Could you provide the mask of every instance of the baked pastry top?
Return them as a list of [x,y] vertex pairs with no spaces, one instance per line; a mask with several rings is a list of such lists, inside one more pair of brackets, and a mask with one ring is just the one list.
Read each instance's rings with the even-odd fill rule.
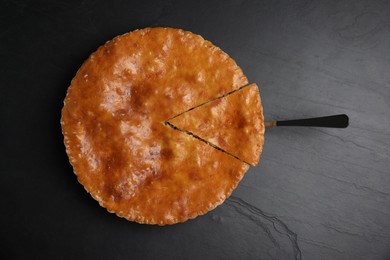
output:
[[259,161],[264,141],[264,120],[260,97],[258,88],[256,84],[251,84],[240,89],[226,96],[221,97],[197,107],[168,120],[168,122],[180,129],[191,133],[216,146],[250,164],[256,165]]
[[119,36],[100,47],[83,64],[72,81],[64,101],[61,122],[67,154],[79,181],[92,196],[107,210],[127,219],[141,223],[164,225],[185,221],[207,212],[223,202],[231,193],[247,170],[248,165],[189,136],[164,125],[164,121],[190,108],[236,89],[248,83],[242,71],[227,54],[199,36],[179,29],[165,28],[147,28]]

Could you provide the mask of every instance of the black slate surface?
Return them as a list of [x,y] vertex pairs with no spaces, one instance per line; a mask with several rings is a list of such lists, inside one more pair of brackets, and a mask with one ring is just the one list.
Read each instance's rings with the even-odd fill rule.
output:
[[[362,0],[338,1],[136,1],[4,1],[0,3],[0,148],[1,218],[0,247],[1,255],[11,258],[38,259],[340,259],[390,259],[390,2]],[[147,26],[166,26],[182,28],[204,36],[232,56],[243,69],[250,81],[259,84],[267,121],[344,113],[350,116],[349,129],[289,128],[267,129],[264,150],[259,166],[251,168],[231,198],[215,210],[206,215],[182,224],[164,227],[140,225],[121,219],[99,207],[77,182],[65,153],[59,123],[62,102],[71,79],[85,58],[100,45],[117,35]]]

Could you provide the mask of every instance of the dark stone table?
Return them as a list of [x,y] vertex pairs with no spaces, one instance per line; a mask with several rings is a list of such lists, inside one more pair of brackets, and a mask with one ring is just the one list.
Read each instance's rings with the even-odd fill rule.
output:
[[[1,202],[1,253],[14,258],[57,259],[93,258],[100,259],[390,259],[390,1],[310,1],[157,1],[153,3],[146,1],[4,1],[0,3],[0,82]],[[77,182],[64,150],[59,121],[62,102],[71,79],[83,61],[101,44],[119,34],[149,26],[164,26],[184,28],[205,37],[231,55],[243,69],[250,81],[259,84],[266,120],[289,119],[344,113],[350,116],[350,127],[346,129],[294,128],[275,128],[266,130],[264,151],[259,166],[252,167],[230,199],[209,214],[182,224],[164,227],[139,225],[109,214],[94,201]]]

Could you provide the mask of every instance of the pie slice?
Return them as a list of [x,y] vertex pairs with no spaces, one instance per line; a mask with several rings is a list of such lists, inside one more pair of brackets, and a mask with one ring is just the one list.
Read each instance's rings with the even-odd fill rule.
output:
[[182,113],[168,121],[168,123],[179,129],[187,132],[194,137],[199,138],[212,145],[217,147],[249,164],[254,165],[258,164],[264,141],[264,121],[261,102],[257,85],[251,84],[233,92]]

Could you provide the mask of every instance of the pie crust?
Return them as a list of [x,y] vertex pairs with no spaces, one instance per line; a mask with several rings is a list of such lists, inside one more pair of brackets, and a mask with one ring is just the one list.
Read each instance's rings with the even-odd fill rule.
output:
[[200,36],[179,29],[165,28],[148,28],[131,32],[117,37],[97,49],[83,64],[72,81],[64,101],[61,122],[66,150],[78,180],[99,204],[109,211],[129,220],[141,223],[164,225],[182,222],[207,212],[223,202],[231,193],[248,169],[248,165],[188,135],[166,126],[164,121],[190,108],[234,90],[248,83],[242,71],[228,55]]

